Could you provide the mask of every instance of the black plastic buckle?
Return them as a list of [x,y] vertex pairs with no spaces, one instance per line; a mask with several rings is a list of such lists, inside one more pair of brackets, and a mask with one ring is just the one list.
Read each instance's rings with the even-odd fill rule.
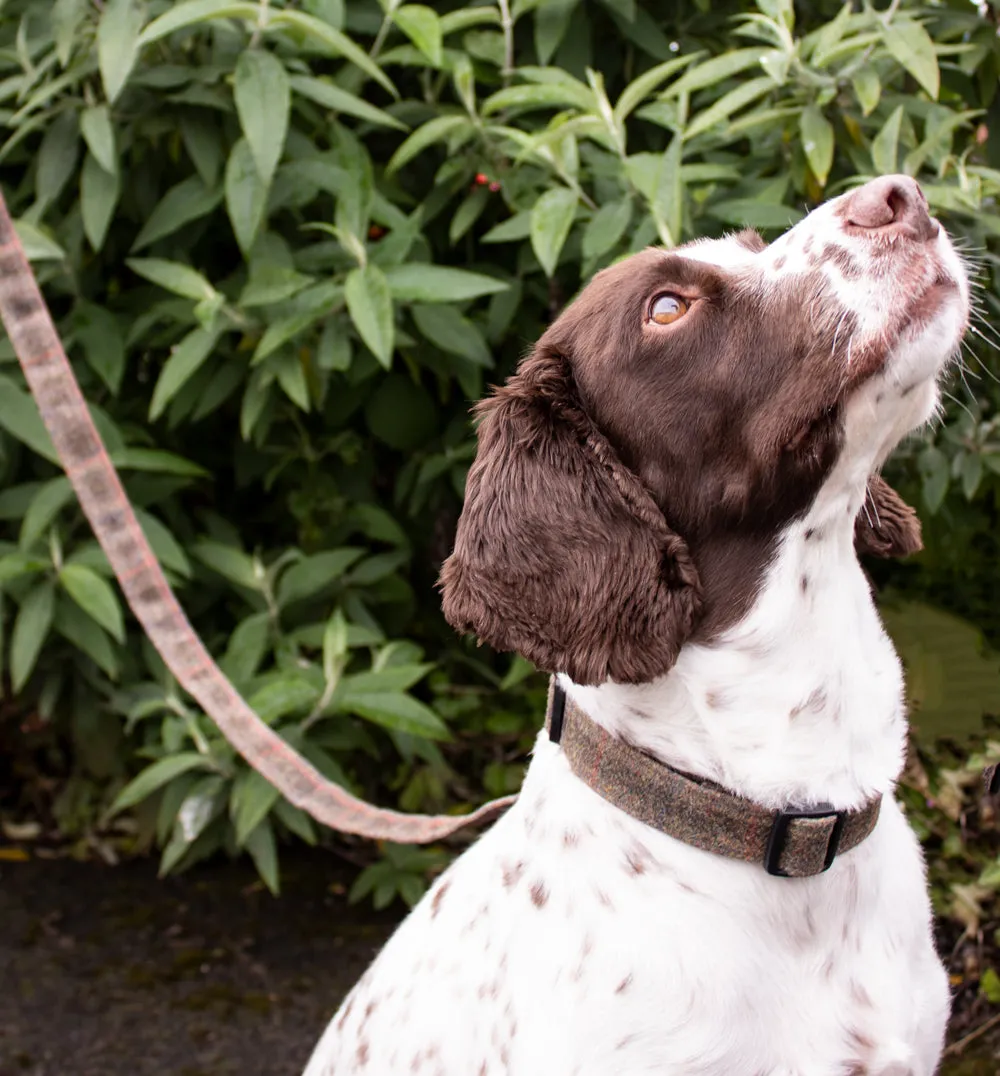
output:
[[553,687],[549,726],[549,738],[552,743],[558,744],[561,738],[565,712],[566,696],[564,689],[556,682]]
[[822,869],[819,873],[825,872],[832,864],[837,854],[846,819],[846,811],[835,811],[830,804],[820,804],[809,810],[796,810],[780,811],[772,827],[768,840],[765,856],[765,870],[773,876],[789,877],[788,873],[780,868],[780,860],[785,848],[786,836],[791,823],[797,819],[819,819],[833,817],[837,819],[831,832]]

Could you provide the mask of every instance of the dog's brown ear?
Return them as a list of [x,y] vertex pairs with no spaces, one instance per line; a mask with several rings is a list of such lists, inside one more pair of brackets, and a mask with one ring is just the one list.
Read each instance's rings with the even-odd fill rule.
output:
[[648,681],[670,669],[700,610],[700,582],[684,541],[672,531],[638,477],[624,466],[580,405],[568,363],[559,352],[541,343],[504,387],[479,405],[478,454],[469,475],[453,554],[445,561],[440,579],[445,617],[457,631],[472,632],[498,650],[517,651],[545,671],[566,673],[579,684]]
[[884,557],[903,556],[922,550],[921,525],[916,513],[879,475],[870,478],[865,502],[855,521],[855,547],[858,554],[866,554]]

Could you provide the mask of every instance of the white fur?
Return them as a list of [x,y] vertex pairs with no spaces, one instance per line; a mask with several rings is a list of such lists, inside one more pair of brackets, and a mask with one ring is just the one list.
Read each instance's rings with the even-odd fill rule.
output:
[[[764,805],[856,807],[878,792],[886,796],[875,833],[817,878],[772,878],[759,867],[696,850],[639,823],[606,803],[572,774],[560,749],[540,734],[519,802],[440,878],[360,981],[314,1051],[305,1076],[423,1073],[432,1076],[844,1076],[930,1076],[937,1067],[949,1005],[947,979],[934,951],[921,851],[891,793],[903,759],[906,726],[900,665],[882,626],[853,549],[853,525],[869,476],[903,435],[928,418],[936,402],[935,377],[959,343],[969,302],[961,264],[942,232],[938,254],[961,288],[924,330],[903,334],[884,369],[853,394],[846,408],[846,447],[807,515],[787,528],[755,604],[745,618],[712,646],[687,645],[669,674],[645,685],[564,686],[592,718],[666,762],[712,779]],[[827,205],[759,256],[725,241],[699,244],[684,253],[738,272],[764,264],[768,281],[799,268],[793,256],[779,272],[773,262],[808,235],[847,242]],[[881,278],[847,284],[831,278],[843,300],[859,314],[859,333],[876,333],[902,298]]]

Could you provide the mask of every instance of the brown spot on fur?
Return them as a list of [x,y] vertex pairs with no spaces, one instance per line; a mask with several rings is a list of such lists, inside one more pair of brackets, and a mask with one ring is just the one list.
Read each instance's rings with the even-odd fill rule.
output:
[[614,992],[619,995],[625,993],[630,987],[633,981],[633,976],[630,972],[617,986]]
[[644,846],[635,841],[630,848],[626,850],[625,856],[628,872],[633,876],[640,876],[645,874],[652,862],[652,856]]
[[540,881],[532,885],[530,892],[531,901],[539,909],[545,906],[548,900],[548,892],[546,886]]
[[579,836],[578,832],[572,829],[567,829],[563,834],[562,842],[565,847],[575,847],[579,842]]
[[363,1040],[358,1045],[356,1053],[356,1059],[359,1066],[366,1066],[369,1056],[369,1046],[367,1042]]
[[450,881],[445,881],[440,884],[431,901],[431,917],[434,918],[439,912],[441,904],[446,893],[450,886]]
[[786,262],[786,257],[783,253],[775,260],[774,265],[774,270],[781,270],[784,266]]
[[512,865],[508,863],[503,866],[503,886],[508,889],[513,888],[518,882],[524,873],[525,865],[523,861],[519,861]]
[[800,716],[807,711],[815,713],[819,713],[823,711],[827,704],[828,698],[825,688],[816,688],[810,694],[805,701],[794,707],[790,712],[789,717],[793,720]]

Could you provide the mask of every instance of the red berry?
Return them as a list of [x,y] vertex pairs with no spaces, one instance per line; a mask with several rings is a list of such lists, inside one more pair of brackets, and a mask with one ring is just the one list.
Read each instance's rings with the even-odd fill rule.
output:
[[488,178],[484,173],[480,172],[476,174],[475,179],[476,184],[481,185],[479,186],[486,185],[490,182]]
[[489,190],[492,192],[498,192],[501,188],[501,183],[498,181],[494,181],[489,183]]

